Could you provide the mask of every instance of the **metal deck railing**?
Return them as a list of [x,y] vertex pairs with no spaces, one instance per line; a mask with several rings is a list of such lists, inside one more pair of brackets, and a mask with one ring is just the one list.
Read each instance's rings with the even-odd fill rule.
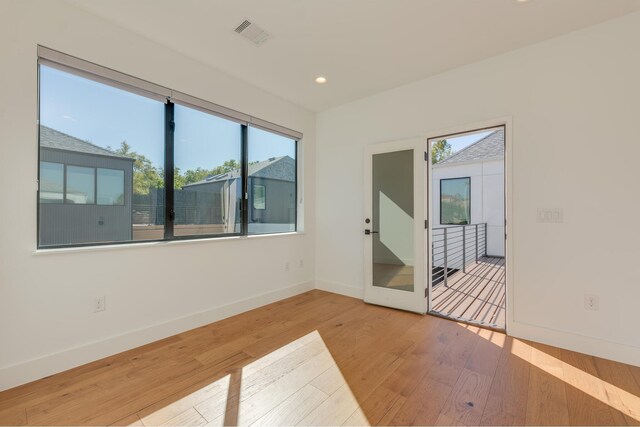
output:
[[432,229],[432,286],[442,283],[448,287],[448,278],[454,273],[460,270],[466,272],[467,266],[473,263],[477,263],[479,259],[487,254],[487,223],[480,223],[476,224],[444,226]]

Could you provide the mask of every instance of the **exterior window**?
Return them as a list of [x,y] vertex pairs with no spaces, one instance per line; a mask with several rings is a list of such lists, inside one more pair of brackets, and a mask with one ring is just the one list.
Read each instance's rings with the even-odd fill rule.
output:
[[95,170],[96,169],[76,166],[67,166],[66,171],[66,192],[65,203],[74,204],[95,204]]
[[261,210],[266,209],[266,187],[263,185],[253,185],[253,205],[254,209]]
[[124,170],[97,168],[97,201],[99,205],[117,205],[122,206],[125,202],[125,174]]
[[40,203],[46,204],[57,203],[63,203],[64,199],[64,165],[59,163],[44,162],[40,162]]
[[451,225],[470,224],[471,213],[470,210],[470,177],[463,178],[443,179],[440,182],[440,223],[444,225]]
[[174,120],[176,124],[175,136],[174,207],[175,215],[174,236],[227,234],[240,233],[242,224],[241,207],[243,189],[241,168],[242,140],[242,128],[240,124],[195,109],[176,104]]
[[[248,175],[249,185],[253,188],[251,209],[249,213],[248,230],[250,234],[289,232],[296,230],[296,201],[297,195],[296,168],[296,141],[290,138],[249,126],[248,133]],[[266,205],[266,193],[269,193],[269,205]],[[256,187],[264,189],[256,191]]]
[[39,95],[38,248],[49,248],[251,234],[295,231],[297,210],[297,140],[303,136],[297,132],[206,101],[39,46]]

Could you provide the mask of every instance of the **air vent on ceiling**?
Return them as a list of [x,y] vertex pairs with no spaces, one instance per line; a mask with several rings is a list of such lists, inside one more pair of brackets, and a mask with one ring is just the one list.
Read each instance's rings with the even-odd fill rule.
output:
[[256,24],[247,19],[245,19],[233,30],[237,33],[255,45],[259,46],[266,41],[272,37],[272,35],[260,27]]

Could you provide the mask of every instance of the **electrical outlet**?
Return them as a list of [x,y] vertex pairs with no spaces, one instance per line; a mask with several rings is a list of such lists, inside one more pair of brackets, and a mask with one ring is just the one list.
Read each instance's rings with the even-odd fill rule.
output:
[[94,307],[93,312],[95,313],[104,311],[106,308],[106,297],[104,296],[99,296],[94,299]]
[[285,264],[285,271],[289,271],[290,269],[290,264],[291,263],[287,262]]
[[585,309],[594,311],[598,311],[599,309],[599,297],[596,295],[589,294],[585,294],[584,299],[584,303]]
[[304,261],[305,260],[301,259],[299,261],[299,267],[302,268],[304,267]]

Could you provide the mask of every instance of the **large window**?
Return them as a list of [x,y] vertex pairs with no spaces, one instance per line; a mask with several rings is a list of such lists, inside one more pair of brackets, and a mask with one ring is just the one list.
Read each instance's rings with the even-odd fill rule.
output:
[[440,182],[440,223],[444,225],[451,225],[470,224],[471,213],[470,210],[470,177],[461,178],[443,179]]
[[297,210],[297,142],[301,134],[223,107],[82,61],[45,48],[39,48],[39,86],[40,90],[38,246],[43,248],[156,240],[163,240],[296,231]]

